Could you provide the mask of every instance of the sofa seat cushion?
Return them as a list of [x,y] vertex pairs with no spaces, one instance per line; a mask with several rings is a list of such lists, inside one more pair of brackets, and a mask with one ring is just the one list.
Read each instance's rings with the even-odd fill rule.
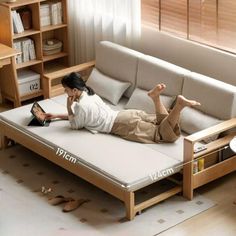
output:
[[[27,126],[30,116],[30,109],[32,104],[7,111],[0,114],[0,122],[2,123],[6,122],[22,133],[33,138],[34,140],[43,143],[57,152],[58,148],[62,149],[76,159],[76,163],[69,163],[74,165],[79,164],[85,166],[90,171],[94,172],[101,177],[104,178],[122,188],[129,190],[136,190],[154,182],[150,177],[150,174],[179,165],[180,161],[166,155],[151,148],[147,145],[125,140],[119,137],[107,134],[93,134],[84,129],[80,130],[74,130],[70,129],[68,121],[63,120],[51,122],[49,127],[32,127]],[[66,112],[66,107],[49,99],[48,100],[40,101],[39,103],[46,112],[57,113]],[[69,161],[60,156],[57,159],[63,159],[65,165]],[[58,161],[62,164],[62,160]]]
[[[132,94],[128,102],[125,107],[127,109],[137,109],[142,110],[150,114],[155,114],[155,107],[153,102],[151,98],[147,95],[148,92],[149,91],[138,88],[136,88]],[[174,100],[174,97],[163,95],[161,95],[161,100],[166,108],[169,109],[171,106]]]
[[143,54],[125,47],[119,45],[111,42],[106,41],[102,41],[97,44],[96,49],[96,63],[95,67],[100,71],[108,76],[121,81],[130,82],[131,84],[130,88],[124,93],[129,98],[135,88],[138,59]]
[[124,93],[131,84],[128,82],[124,82],[117,80],[105,75],[95,68],[94,68],[87,81],[86,84],[94,90],[96,94],[106,99],[112,103],[112,104],[117,105],[120,99]]
[[214,79],[203,75],[192,72],[189,77],[185,79],[183,89],[183,95],[188,98],[196,100],[201,103],[201,106],[197,107],[197,109],[209,115],[222,120],[226,120],[236,116],[236,87]]
[[180,138],[178,139],[173,143],[161,143],[154,145],[156,144],[147,144],[147,146],[154,150],[164,154],[172,158],[177,160],[180,164],[180,169],[182,168],[183,158],[183,145],[184,139],[187,135],[186,133],[182,132]]
[[150,56],[146,55],[140,58],[139,59],[138,69],[137,76],[137,87],[147,90],[151,89],[159,83],[165,83],[167,87],[166,88],[163,93],[165,95],[171,96],[175,96],[181,94],[182,92],[183,83],[185,76],[186,76],[191,72],[187,70],[167,62]]

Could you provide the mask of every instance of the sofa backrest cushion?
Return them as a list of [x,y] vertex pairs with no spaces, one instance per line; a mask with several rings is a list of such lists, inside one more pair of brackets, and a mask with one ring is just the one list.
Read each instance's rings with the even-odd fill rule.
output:
[[[147,92],[149,91],[138,88],[135,88],[135,89],[128,102],[125,107],[127,109],[137,109],[142,110],[150,114],[154,114],[156,113],[154,104],[152,100],[147,94]],[[170,96],[162,95],[160,95],[161,100],[165,107],[168,109],[170,108],[174,100],[174,98]]]
[[182,93],[182,89],[183,85],[184,77],[190,73],[190,71],[167,62],[150,56],[145,55],[139,59],[137,78],[137,87],[147,90],[153,88],[156,84],[161,83],[165,83],[167,87],[163,93],[163,94],[171,96],[175,96]]
[[143,54],[138,52],[111,42],[106,41],[102,41],[97,44],[96,51],[96,63],[95,67],[104,74],[118,80],[131,83],[131,85],[127,91],[125,92],[125,96],[130,97],[135,87],[136,81],[137,70],[138,58]]
[[197,109],[212,116],[222,120],[226,120],[236,116],[236,87],[203,75],[193,72],[185,79],[183,89],[183,95],[188,98],[196,100],[201,103],[201,106],[198,106]]
[[[189,107],[187,107],[183,109],[180,115],[180,124],[181,130],[188,134],[192,134],[210,127],[220,123],[223,121],[208,115],[196,109]],[[218,135],[215,135],[203,140],[204,141],[207,143],[210,141],[212,141],[218,137]]]

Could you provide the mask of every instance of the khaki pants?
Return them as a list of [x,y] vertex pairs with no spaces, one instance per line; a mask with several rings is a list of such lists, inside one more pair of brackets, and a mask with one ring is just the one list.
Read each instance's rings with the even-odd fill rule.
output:
[[124,110],[119,112],[116,118],[112,128],[111,133],[119,136],[125,139],[138,142],[145,143],[153,143],[170,142],[174,142],[179,137],[180,133],[179,124],[173,129],[170,125],[167,119],[166,120],[167,115],[159,114],[153,115],[155,114],[148,114],[143,111],[139,110]]

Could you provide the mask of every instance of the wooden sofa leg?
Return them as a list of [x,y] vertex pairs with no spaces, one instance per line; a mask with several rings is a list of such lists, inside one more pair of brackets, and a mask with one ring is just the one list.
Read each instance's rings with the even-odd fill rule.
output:
[[194,155],[193,151],[194,143],[186,139],[184,139],[184,156],[183,175],[183,196],[188,199],[191,200],[192,200],[193,196],[193,178],[194,180],[193,171],[193,167]]
[[188,199],[191,200],[193,199],[193,180],[192,167],[192,163],[190,163],[185,166],[184,165],[183,172],[183,196]]
[[135,216],[135,212],[134,209],[135,203],[134,192],[126,192],[125,195],[125,201],[124,201],[126,209],[126,218],[129,220],[133,220]]
[[1,141],[0,146],[1,144],[0,149],[6,149],[8,146],[9,140],[6,136],[2,135],[0,135]]

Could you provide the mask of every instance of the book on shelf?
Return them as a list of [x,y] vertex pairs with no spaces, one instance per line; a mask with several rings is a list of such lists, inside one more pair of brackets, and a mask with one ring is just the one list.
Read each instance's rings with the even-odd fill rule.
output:
[[25,38],[18,39],[14,40],[13,44],[15,49],[16,49],[22,53],[16,57],[16,62],[17,64],[26,62],[32,60],[36,59],[36,55],[34,41],[30,38],[25,37]]
[[62,3],[60,2],[55,2],[57,3],[52,3],[51,6],[51,15],[52,25],[54,25],[61,24],[62,22]]
[[20,33],[24,32],[24,29],[22,21],[19,12],[18,14],[16,10],[12,10],[11,13],[12,16],[13,30],[14,33]]
[[45,26],[52,25],[62,24],[62,4],[59,0],[59,2],[50,2],[44,3],[40,5],[40,19],[41,27]]
[[35,49],[34,42],[31,38],[29,46],[29,54],[30,60],[35,60],[36,58],[36,54]]
[[30,60],[29,53],[29,46],[30,42],[29,39],[26,39],[21,42],[22,43],[22,47],[23,55],[22,53],[23,57],[23,62],[28,62]]
[[50,9],[50,4],[48,3],[44,3],[46,4],[41,4],[40,7],[40,19],[41,27],[51,25]]
[[[18,41],[14,41],[13,45],[16,50],[22,52],[21,48],[21,42],[17,40]],[[22,63],[22,53],[20,55],[19,53],[16,57],[16,62],[17,64]]]
[[18,27],[17,23],[17,19],[15,15],[15,13],[13,10],[11,13],[12,18],[12,22],[13,28],[12,26],[13,31],[12,34],[17,33],[19,29],[16,27]]
[[23,32],[24,32],[24,29],[22,21],[19,13],[17,13],[18,25],[19,23],[20,31]]
[[58,2],[57,5],[57,13],[58,11],[57,18],[57,22],[58,24],[62,24],[62,2]]

